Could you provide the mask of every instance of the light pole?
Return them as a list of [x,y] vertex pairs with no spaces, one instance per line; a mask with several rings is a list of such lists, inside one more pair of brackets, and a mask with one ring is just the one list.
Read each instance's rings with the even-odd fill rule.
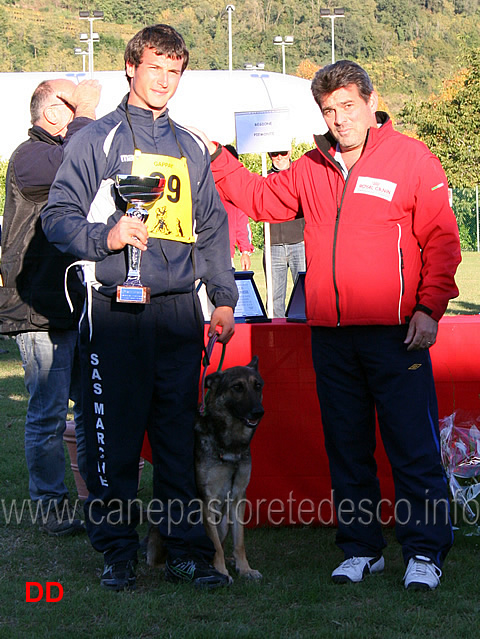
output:
[[273,41],[274,45],[278,45],[282,47],[282,64],[283,74],[285,75],[286,72],[285,67],[285,46],[293,45],[294,41],[294,36],[285,36],[284,38],[281,36],[274,36]]
[[254,65],[250,63],[245,63],[244,65],[244,69],[247,70],[264,70],[265,68],[265,64],[263,63],[258,63],[255,65]]
[[231,20],[233,11],[235,11],[235,7],[233,4],[229,4],[225,7],[228,14],[228,35],[229,57],[229,71],[232,72],[232,24]]
[[331,20],[331,41],[332,61],[332,65],[335,61],[334,44],[334,22],[336,18],[341,18],[345,17],[345,12],[344,8],[334,8],[332,13],[330,9],[320,9],[320,16],[332,19]]
[[80,34],[80,42],[88,42],[88,47],[89,69],[90,78],[93,79],[94,66],[93,59],[93,41],[99,42],[99,37],[98,33],[93,33],[93,21],[96,20],[103,19],[104,15],[103,11],[94,10],[90,16],[90,11],[79,11],[79,18],[82,19],[88,20],[90,24],[90,35],[84,33]]
[[80,48],[75,48],[74,51],[75,55],[82,55],[83,67],[83,73],[85,73],[86,68],[85,59],[88,54],[88,52],[83,50]]

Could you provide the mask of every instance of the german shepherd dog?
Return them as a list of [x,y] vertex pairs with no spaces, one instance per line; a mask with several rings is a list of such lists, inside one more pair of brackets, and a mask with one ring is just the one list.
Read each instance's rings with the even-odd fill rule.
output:
[[[253,579],[262,579],[261,573],[250,568],[245,551],[243,525],[244,521],[246,489],[250,479],[251,467],[250,443],[264,412],[262,401],[263,381],[258,371],[258,357],[254,356],[248,366],[237,366],[208,375],[205,380],[206,393],[204,413],[198,415],[195,426],[195,467],[197,486],[202,503],[204,526],[215,547],[214,568],[231,578],[226,567],[223,545],[230,526],[233,534],[233,553],[236,571],[239,575]],[[147,564],[152,566],[165,562],[165,548],[156,526],[150,526],[147,537],[144,541],[146,548]]]
[[199,415],[195,427],[195,466],[197,486],[203,505],[203,523],[215,547],[214,567],[220,572],[229,576],[226,566],[223,545],[230,526],[233,534],[233,555],[237,573],[241,576],[261,580],[261,572],[251,569],[246,557],[244,542],[244,524],[246,489],[250,480],[251,470],[250,443],[264,413],[262,402],[263,381],[258,371],[258,359],[255,355],[247,366],[236,366],[207,376],[205,382],[207,390],[204,415]]

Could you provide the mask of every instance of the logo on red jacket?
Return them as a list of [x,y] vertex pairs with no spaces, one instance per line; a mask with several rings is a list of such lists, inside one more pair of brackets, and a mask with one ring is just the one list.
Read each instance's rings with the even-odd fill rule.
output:
[[359,176],[353,193],[368,195],[381,198],[391,202],[396,188],[397,184],[386,180],[362,176]]

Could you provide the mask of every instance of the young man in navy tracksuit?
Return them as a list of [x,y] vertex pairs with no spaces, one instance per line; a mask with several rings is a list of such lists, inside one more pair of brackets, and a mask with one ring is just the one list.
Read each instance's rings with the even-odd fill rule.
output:
[[[81,325],[81,354],[87,448],[89,497],[85,505],[87,530],[94,547],[105,555],[101,586],[116,590],[135,588],[134,570],[139,543],[135,527],[140,513],[130,504],[137,496],[138,463],[145,430],[150,438],[154,468],[154,519],[167,546],[166,577],[171,580],[192,582],[195,586],[214,587],[228,584],[229,580],[210,566],[214,548],[199,521],[194,474],[193,437],[203,339],[203,318],[194,283],[203,279],[214,307],[210,331],[222,332],[218,341],[226,343],[234,332],[233,310],[238,296],[230,261],[227,217],[215,188],[205,147],[196,137],[170,119],[166,105],[175,92],[189,57],[182,37],[168,25],[156,25],[140,31],[126,46],[125,62],[130,91],[116,110],[99,120],[69,151],[55,181],[43,219],[45,234],[57,247],[82,259],[87,292],[86,310]],[[147,224],[125,214],[125,205],[114,185],[117,175],[149,175],[165,177],[165,192],[149,209]],[[150,303],[126,303],[117,301],[116,292],[127,276],[127,246],[141,249],[141,282],[150,289]]]

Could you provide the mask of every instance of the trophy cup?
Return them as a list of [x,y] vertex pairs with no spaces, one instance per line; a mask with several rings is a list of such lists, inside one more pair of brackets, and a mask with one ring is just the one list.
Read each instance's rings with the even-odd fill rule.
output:
[[[138,218],[144,223],[148,217],[148,211],[142,208],[142,204],[151,203],[158,199],[163,193],[165,185],[165,178],[157,176],[116,175],[115,185],[122,199],[134,206],[127,211],[129,216]],[[141,249],[128,244],[128,269],[127,278],[123,284],[117,287],[117,294],[116,298],[118,302],[137,303],[150,303],[150,288],[142,285],[140,278]]]

